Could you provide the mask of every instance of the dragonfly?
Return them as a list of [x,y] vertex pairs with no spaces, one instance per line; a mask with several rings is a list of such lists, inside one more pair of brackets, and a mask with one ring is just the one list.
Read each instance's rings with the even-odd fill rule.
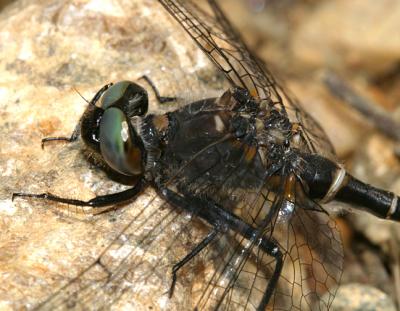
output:
[[[343,251],[339,232],[324,203],[334,200],[352,204],[379,217],[396,221],[400,221],[400,203],[397,195],[361,182],[352,176],[337,162],[333,147],[320,125],[303,110],[298,102],[269,71],[266,64],[253,55],[216,2],[208,1],[209,10],[205,11],[190,1],[175,1],[159,0],[159,2],[229,81],[231,88],[216,98],[207,98],[183,105],[176,110],[160,115],[148,113],[148,92],[140,85],[131,81],[122,81],[102,87],[91,100],[76,129],[70,137],[49,137],[42,141],[76,141],[80,135],[97,162],[103,169],[136,181],[133,187],[120,192],[96,197],[88,201],[60,197],[49,193],[14,193],[12,198],[39,199],[96,209],[138,199],[147,188],[152,187],[157,192],[136,213],[135,217],[102,252],[93,263],[39,305],[37,309],[82,309],[89,304],[96,309],[116,304],[125,291],[134,291],[138,297],[145,295],[140,285],[147,283],[157,287],[168,300],[185,299],[181,294],[183,284],[190,288],[191,297],[185,308],[196,310],[327,310],[331,305],[340,281],[343,265]],[[148,79],[160,102],[171,101],[174,97],[162,97]],[[159,248],[160,257],[147,256],[152,248]],[[162,201],[157,211],[150,208],[160,197]],[[165,245],[159,237],[166,232],[170,235]],[[191,236],[196,227],[204,236]],[[94,271],[102,271],[94,278]],[[162,309],[159,301],[154,304]]]

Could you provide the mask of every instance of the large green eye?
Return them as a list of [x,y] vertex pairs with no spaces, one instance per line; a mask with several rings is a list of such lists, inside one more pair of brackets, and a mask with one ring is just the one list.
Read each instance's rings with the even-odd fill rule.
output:
[[130,125],[124,113],[119,108],[112,107],[105,110],[100,122],[99,138],[100,144],[100,150],[103,158],[110,167],[119,173],[130,176],[133,175],[138,175],[142,173],[142,152],[139,146],[140,142],[131,126]]
[[139,85],[133,82],[129,81],[120,81],[111,86],[103,95],[101,99],[100,106],[105,110],[110,107],[117,107],[124,111],[128,117],[144,115],[147,111],[148,107],[148,96],[146,90]]

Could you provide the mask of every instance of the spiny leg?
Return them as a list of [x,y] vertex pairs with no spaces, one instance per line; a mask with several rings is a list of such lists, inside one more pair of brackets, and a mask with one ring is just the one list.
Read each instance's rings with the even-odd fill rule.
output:
[[278,281],[280,277],[283,266],[283,255],[278,246],[274,241],[269,240],[262,238],[260,246],[262,250],[275,259],[276,261],[275,267],[271,278],[268,283],[267,287],[264,293],[261,301],[258,307],[257,306],[257,311],[262,311],[266,310],[268,303],[269,303],[273,293],[276,288]]
[[161,96],[157,88],[153,82],[147,75],[144,75],[139,78],[144,80],[149,84],[153,91],[159,103],[162,104],[169,102],[173,102],[177,100],[177,97],[171,97]]
[[[42,139],[41,144],[42,149],[43,149],[45,144],[51,141],[64,141],[69,143],[77,140],[80,134],[80,130],[81,122],[82,117],[81,117],[74,129],[72,133],[69,137],[63,136],[51,137],[47,137]],[[94,96],[89,102],[89,105],[95,105],[96,103],[108,88],[113,85],[113,83],[109,83],[109,84],[103,86]]]
[[18,197],[23,198],[28,198],[41,199],[56,202],[78,206],[102,207],[115,204],[121,203],[134,198],[142,191],[143,187],[143,183],[140,179],[134,187],[120,192],[99,196],[87,201],[59,197],[50,193],[33,194],[29,193],[12,193],[12,200]]
[[[201,218],[213,226],[216,233],[230,229],[231,230],[238,233],[245,238],[251,240],[255,237],[260,237],[258,240],[261,250],[275,259],[276,263],[271,279],[269,281],[260,303],[256,310],[260,311],[264,311],[270,300],[275,289],[281,273],[283,265],[283,256],[276,242],[271,239],[263,237],[261,231],[251,226],[234,214],[224,209],[214,202],[207,200],[207,201],[194,197],[187,198],[162,186],[157,186],[165,200],[171,204],[179,207]],[[201,242],[181,261],[173,267],[173,279],[175,266],[179,266],[178,270],[211,242],[215,237],[212,230],[207,237]],[[177,280],[173,280],[173,286]]]
[[177,272],[187,263],[206,247],[214,240],[218,233],[218,230],[214,227],[211,232],[198,244],[196,245],[194,249],[192,249],[190,253],[189,253],[181,260],[176,264],[173,266],[172,271],[172,283],[169,292],[169,297],[171,298],[173,294],[177,279]]

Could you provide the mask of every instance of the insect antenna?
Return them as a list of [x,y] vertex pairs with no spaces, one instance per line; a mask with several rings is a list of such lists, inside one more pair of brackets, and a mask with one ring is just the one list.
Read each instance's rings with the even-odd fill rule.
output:
[[74,87],[72,87],[75,92],[88,104],[90,104],[90,102],[80,93],[78,89],[73,86]]

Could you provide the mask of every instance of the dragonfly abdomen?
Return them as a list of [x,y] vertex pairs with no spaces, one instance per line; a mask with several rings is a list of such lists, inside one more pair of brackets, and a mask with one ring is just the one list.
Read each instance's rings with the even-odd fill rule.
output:
[[378,217],[393,220],[400,220],[400,198],[391,192],[376,188],[368,184],[364,183],[345,171],[340,165],[319,155],[303,155],[304,159],[307,161],[308,165],[300,177],[305,180],[309,187],[309,193],[312,198],[323,202],[327,202],[333,199],[347,203],[353,204]]

